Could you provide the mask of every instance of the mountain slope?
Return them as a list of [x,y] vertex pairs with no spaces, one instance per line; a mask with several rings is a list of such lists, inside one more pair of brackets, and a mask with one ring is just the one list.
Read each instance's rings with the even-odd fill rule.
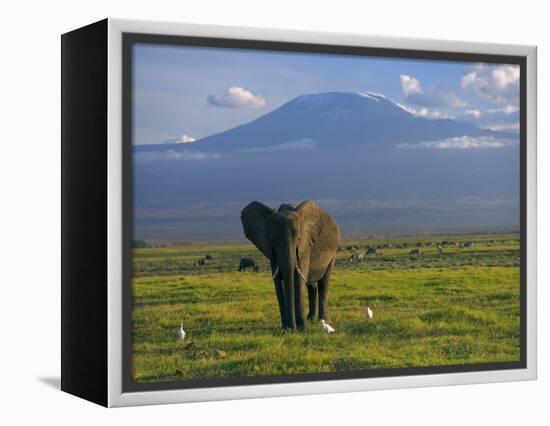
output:
[[191,149],[195,150],[223,152],[255,148],[263,148],[306,139],[315,141],[319,147],[338,149],[347,146],[366,145],[370,146],[431,141],[460,136],[510,136],[504,134],[478,128],[470,124],[448,119],[429,119],[415,116],[383,95],[366,92],[329,92],[300,96],[251,122],[202,139],[192,144],[151,145],[135,147],[137,151],[180,150]]

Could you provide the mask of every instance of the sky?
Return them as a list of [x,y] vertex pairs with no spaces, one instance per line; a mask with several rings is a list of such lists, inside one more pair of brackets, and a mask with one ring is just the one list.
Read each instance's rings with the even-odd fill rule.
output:
[[279,107],[296,97],[305,94],[339,91],[346,92],[369,91],[383,94],[413,114],[431,119],[450,118],[470,122],[480,127],[513,132],[519,132],[519,66],[515,65],[403,59],[308,53],[277,52],[223,48],[138,44],[133,47],[134,67],[134,144],[191,143],[202,138],[249,122]]

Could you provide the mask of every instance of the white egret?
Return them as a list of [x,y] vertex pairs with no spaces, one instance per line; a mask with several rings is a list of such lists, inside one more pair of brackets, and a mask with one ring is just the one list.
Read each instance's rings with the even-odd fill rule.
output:
[[180,327],[180,328],[177,333],[177,335],[178,339],[182,340],[184,339],[186,334],[183,328],[183,322],[181,322]]
[[370,307],[367,306],[367,316],[369,320],[372,320],[373,318],[373,312],[370,308]]
[[319,322],[321,322],[323,329],[326,333],[331,334],[335,332],[335,330],[333,327],[326,323],[324,319],[323,319]]

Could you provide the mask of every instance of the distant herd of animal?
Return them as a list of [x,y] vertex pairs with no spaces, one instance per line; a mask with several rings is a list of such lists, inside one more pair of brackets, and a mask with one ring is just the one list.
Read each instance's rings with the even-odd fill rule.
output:
[[[413,257],[422,255],[421,247],[428,247],[435,246],[439,254],[442,254],[445,247],[455,247],[461,249],[474,247],[474,242],[458,242],[445,240],[440,242],[418,242],[413,245],[405,242],[393,244],[391,243],[380,244],[375,246],[366,245],[364,254],[360,252],[361,248],[357,245],[353,245],[344,247],[339,246],[336,252],[341,252],[346,251],[352,254],[347,259],[347,263],[359,263],[364,261],[368,256],[375,255],[379,256],[383,255],[382,249],[405,249],[412,245],[415,247],[409,251],[409,256]],[[249,257],[245,257],[240,259],[238,267],[238,272],[243,272],[249,270],[255,272],[259,271],[258,264],[254,258]],[[195,260],[193,264],[197,267],[205,266],[214,260],[210,254],[206,254],[205,256]]]
[[[394,244],[390,243],[380,244],[376,246],[367,245],[365,248],[365,253],[360,253],[361,247],[354,245],[343,247],[338,247],[337,252],[347,251],[352,254],[346,259],[350,263],[358,263],[364,261],[367,256],[372,255],[383,255],[382,249],[405,249],[409,247],[409,243],[404,242]],[[443,249],[446,247],[454,246],[460,249],[474,247],[474,242],[458,242],[445,240],[440,242],[435,242],[431,241],[425,242],[419,242],[410,245],[416,248],[412,248],[409,252],[409,256],[413,257],[420,256],[422,252],[421,247],[428,247],[435,246],[439,254],[443,254]]]

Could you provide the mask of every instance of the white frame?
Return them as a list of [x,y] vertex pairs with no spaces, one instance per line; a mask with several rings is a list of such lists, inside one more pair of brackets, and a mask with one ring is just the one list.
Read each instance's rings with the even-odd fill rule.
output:
[[[508,45],[390,37],[248,28],[109,19],[108,30],[108,316],[108,407],[126,406],[298,395],[464,384],[529,380],[537,378],[537,349],[536,250],[537,246],[536,157],[536,46]],[[364,46],[378,48],[388,48],[520,56],[527,57],[527,242],[527,368],[523,369],[421,375],[274,384],[247,385],[223,387],[131,392],[122,392],[122,257],[122,33],[133,33],[226,38],[252,40],[307,43],[346,46]]]

